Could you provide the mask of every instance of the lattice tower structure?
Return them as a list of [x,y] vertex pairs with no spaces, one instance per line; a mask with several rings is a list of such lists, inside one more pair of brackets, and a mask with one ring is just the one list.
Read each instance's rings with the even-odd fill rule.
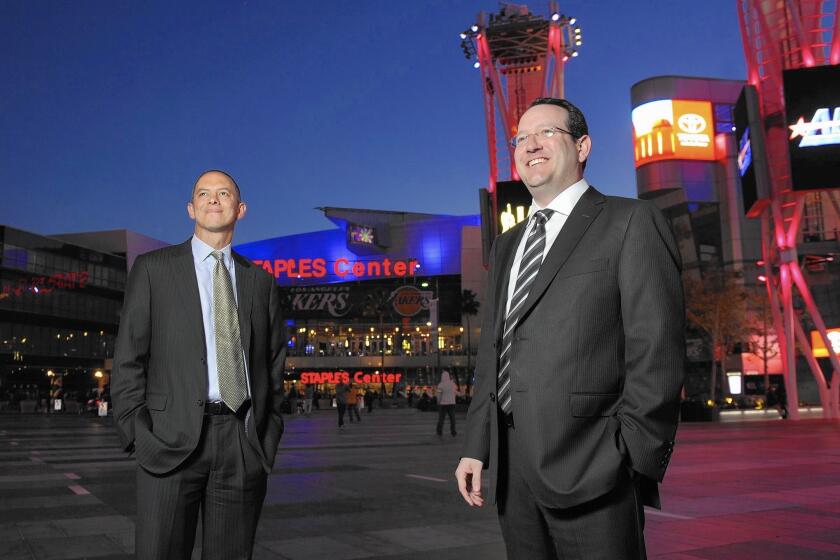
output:
[[[840,64],[840,19],[837,0],[736,0],[744,49],[748,70],[748,80],[758,91],[766,141],[770,189],[750,215],[762,219],[762,248],[768,297],[770,301],[774,325],[779,340],[791,418],[798,418],[798,394],[795,363],[795,342],[799,343],[817,382],[825,417],[840,418],[840,361],[827,336],[826,327],[799,263],[797,244],[807,194],[792,188],[783,84],[783,70]],[[820,333],[828,350],[834,371],[831,387],[812,353],[810,341],[794,308],[794,298],[797,291],[804,305],[804,311]],[[833,193],[826,193],[837,212],[838,205]]]
[[557,2],[551,1],[549,5],[550,16],[544,17],[531,13],[527,6],[503,3],[498,13],[488,15],[484,13],[478,14],[477,22],[461,33],[461,46],[467,58],[475,61],[474,66],[480,70],[485,114],[489,165],[488,191],[492,194],[494,213],[496,208],[496,183],[507,178],[518,180],[510,140],[516,134],[518,121],[533,100],[539,97],[564,97],[564,69],[567,62],[577,55],[582,42],[581,30],[575,19],[559,13]]

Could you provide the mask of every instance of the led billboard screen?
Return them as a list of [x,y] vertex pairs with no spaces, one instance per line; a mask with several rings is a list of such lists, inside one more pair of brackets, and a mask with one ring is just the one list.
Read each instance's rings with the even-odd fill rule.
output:
[[783,71],[784,84],[792,183],[793,190],[800,191],[840,188],[840,65],[835,65]]
[[635,167],[666,159],[715,161],[714,126],[711,101],[672,100],[667,99],[645,103],[633,109],[632,116],[634,135]]

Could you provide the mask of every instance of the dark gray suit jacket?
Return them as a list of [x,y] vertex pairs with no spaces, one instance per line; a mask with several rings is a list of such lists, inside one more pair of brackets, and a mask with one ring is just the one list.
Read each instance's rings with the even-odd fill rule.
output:
[[[630,468],[645,481],[646,502],[658,506],[657,481],[662,481],[671,453],[678,420],[679,397],[684,375],[684,313],[679,253],[665,218],[650,202],[607,196],[590,187],[578,202],[544,260],[524,306],[525,310],[515,331],[511,354],[512,410],[518,436],[524,438],[527,452],[520,460],[529,486],[544,506],[563,508],[577,505],[609,492],[620,481],[621,469]],[[473,397],[467,420],[467,438],[462,456],[482,460],[488,472],[486,498],[494,504],[499,470],[498,417],[496,378],[510,271],[516,249],[526,227],[524,222],[499,237],[493,246]]]
[[[205,401],[208,393],[208,381],[205,334],[190,240],[182,244],[150,252],[137,258],[129,276],[116,345],[111,386],[117,432],[125,449],[135,449],[138,462],[151,473],[164,474],[178,467],[198,445],[202,427]],[[284,332],[277,290],[272,276],[234,252],[238,310],[242,344],[245,351],[251,395],[251,406],[245,421],[248,440],[261,456],[266,472],[270,472],[283,428],[279,408],[282,397],[281,381],[285,356]]]

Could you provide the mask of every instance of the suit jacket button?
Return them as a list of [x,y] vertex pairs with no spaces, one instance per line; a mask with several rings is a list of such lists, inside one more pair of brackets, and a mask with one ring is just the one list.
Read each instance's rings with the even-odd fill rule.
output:
[[196,401],[196,405],[199,406],[204,406],[204,401],[199,399],[199,400]]
[[495,402],[496,398],[496,395],[494,393],[490,393],[490,400],[493,402]]
[[201,358],[201,362],[202,364],[206,364],[206,360],[205,358]]

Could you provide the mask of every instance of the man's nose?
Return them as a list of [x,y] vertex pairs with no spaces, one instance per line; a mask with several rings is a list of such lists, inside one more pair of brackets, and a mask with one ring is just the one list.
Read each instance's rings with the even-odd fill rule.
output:
[[537,134],[531,134],[526,137],[525,146],[527,152],[531,152],[539,150],[542,146],[537,140]]

